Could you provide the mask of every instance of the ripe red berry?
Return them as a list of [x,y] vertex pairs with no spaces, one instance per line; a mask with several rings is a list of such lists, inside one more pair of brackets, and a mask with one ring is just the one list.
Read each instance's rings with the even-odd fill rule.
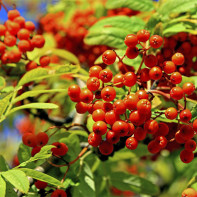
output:
[[0,42],[0,54],[1,54],[5,51],[6,47],[4,43],[2,42]]
[[156,56],[155,56],[151,54],[150,55],[146,55],[144,59],[144,63],[147,67],[151,68],[157,65],[157,61],[158,63]]
[[159,80],[162,76],[162,71],[160,67],[155,67],[157,66],[153,67],[152,67],[149,72],[149,75],[150,79],[155,80]]
[[143,30],[139,30],[137,33],[137,37],[140,42],[145,42],[149,39],[150,35],[149,31],[142,29]]
[[20,14],[18,10],[15,9],[13,10],[8,11],[8,19],[11,20],[15,20],[13,19],[17,17],[20,16]]
[[154,48],[158,48],[162,46],[163,42],[163,38],[160,36],[158,35],[154,35],[150,37],[150,46]]
[[51,195],[51,197],[67,197],[67,195],[65,191],[60,189],[58,189],[54,191]]
[[189,125],[182,125],[180,129],[180,134],[184,139],[188,140],[192,138],[193,138],[194,134],[194,132],[193,128]]
[[197,119],[195,119],[193,123],[193,127],[194,131],[197,131]]
[[19,16],[15,18],[14,19],[13,21],[18,24],[19,24],[20,28],[24,28],[25,24],[25,18],[21,16]]
[[193,83],[189,82],[185,82],[187,83],[184,83],[182,88],[184,93],[188,95],[190,95],[195,91],[195,87]]
[[34,31],[35,30],[35,26],[33,22],[29,21],[28,21],[26,22],[25,23],[25,28],[30,31]]
[[160,122],[158,126],[159,126],[158,130],[156,134],[158,136],[166,136],[169,132],[169,128],[167,124],[162,122]]
[[25,133],[22,138],[23,143],[27,146],[32,147],[38,146],[37,145],[37,139],[35,134],[31,133]]
[[115,112],[116,111],[112,110],[108,112],[106,112],[105,117],[105,122],[108,124],[113,125],[115,121],[116,121],[120,118],[119,117]]
[[107,141],[102,141],[99,147],[99,152],[100,150],[101,154],[106,155],[108,155],[112,153],[113,151],[113,144],[112,144]]
[[99,66],[92,66],[89,70],[89,76],[91,77],[95,77],[99,78],[99,74],[101,70],[102,72],[102,68]]
[[49,138],[47,134],[43,132],[41,132],[36,135],[37,141],[37,145],[40,146],[45,146],[48,142]]
[[183,109],[180,113],[180,121],[185,122],[189,122],[191,120],[192,116],[191,112],[189,111],[191,110],[186,109],[184,111]]
[[163,71],[168,74],[169,74],[173,73],[176,69],[176,68],[175,64],[171,61],[165,61],[163,64]]
[[40,152],[41,148],[40,146],[35,146],[37,147],[33,147],[31,153],[31,155],[32,157],[39,152]]
[[78,102],[75,107],[77,112],[78,113],[82,114],[88,111],[88,104],[83,102]]
[[166,147],[168,141],[167,140],[164,136],[157,136],[154,140],[157,142],[160,147],[160,149],[162,149]]
[[131,150],[132,150],[136,149],[138,145],[138,141],[133,137],[129,137],[128,139],[127,137],[126,143],[126,147]]
[[93,132],[97,134],[98,135],[104,135],[107,131],[107,124],[103,121],[98,121],[94,123],[93,126]]
[[123,100],[117,100],[113,103],[113,107],[116,114],[124,114],[126,112],[126,108],[125,104]]
[[130,117],[129,115],[129,119],[131,122],[132,123],[136,126],[142,125],[145,121],[146,120],[146,116],[140,113],[136,110],[136,111],[131,112]]
[[144,68],[140,70],[140,79],[142,82],[146,82],[150,80],[149,71],[149,69],[148,68]]
[[30,62],[26,64],[26,71],[29,71],[38,67],[37,63],[33,61],[30,61]]
[[4,36],[6,32],[6,27],[4,25],[0,24],[0,36]]
[[23,28],[24,29],[20,29],[17,34],[18,39],[21,40],[28,40],[30,36],[30,33],[27,29]]
[[125,38],[124,43],[125,41],[125,44],[129,47],[133,47],[137,45],[138,44],[138,40],[137,35],[133,34],[128,34]]
[[129,94],[131,95],[126,96],[124,100],[125,105],[127,109],[131,110],[135,110],[137,108],[137,104],[139,100],[138,96],[134,94]]
[[148,94],[145,90],[138,90],[135,94],[137,95],[139,99],[148,99],[149,95]]
[[166,108],[165,114],[166,118],[172,120],[176,118],[178,114],[177,110],[175,109],[177,108],[171,107],[167,109]]
[[179,100],[183,98],[184,93],[182,89],[183,88],[178,87],[174,87],[170,90],[170,94],[171,98],[176,99],[174,100]]
[[139,141],[141,141],[145,139],[147,134],[147,130],[146,130],[141,127],[137,127],[134,131],[134,138]]
[[32,45],[37,48],[42,48],[44,46],[45,42],[45,40],[43,36],[41,35],[35,35],[32,39]]
[[50,61],[50,57],[48,56],[42,56],[42,58],[41,56],[39,60],[40,64],[41,67],[45,67],[49,65],[51,60]]
[[189,140],[187,141],[186,141],[185,145],[185,149],[191,151],[195,151],[196,147],[196,142],[193,140]]
[[99,79],[100,79],[105,83],[107,83],[111,81],[113,76],[113,75],[112,71],[108,69],[103,69],[105,70],[100,71],[99,75]]
[[130,59],[134,59],[138,56],[139,52],[138,48],[136,47],[128,47],[126,50],[126,51],[125,55]]
[[95,147],[99,146],[102,140],[102,139],[101,135],[96,134],[93,132],[89,134],[88,138],[88,142],[91,146]]
[[115,122],[112,127],[112,131],[116,133],[120,136],[126,136],[129,130],[128,124],[125,122],[121,120],[119,120]]
[[184,150],[182,150],[180,154],[180,158],[182,162],[186,163],[190,163],[194,158],[194,155],[192,151]]
[[26,40],[20,40],[18,43],[18,47],[21,52],[26,52],[30,50],[31,48],[30,42]]
[[139,100],[137,104],[137,108],[138,112],[142,114],[146,114],[150,113],[151,109],[151,103],[146,99],[142,99],[140,100]]
[[56,147],[51,149],[52,153],[56,155],[63,156],[68,152],[68,148],[66,144],[58,142],[55,142],[51,144],[55,146]]
[[112,50],[108,50],[104,52],[102,56],[102,59],[105,64],[110,65],[114,63],[116,59],[116,53]]
[[110,130],[111,131],[108,131],[106,135],[106,139],[109,143],[114,144],[118,143],[120,139],[120,136],[116,133],[115,132]]
[[81,90],[79,86],[75,84],[71,85],[70,85],[68,89],[68,95],[71,97],[79,97]]
[[105,118],[105,114],[104,110],[100,109],[96,109],[98,110],[93,111],[92,115],[92,119],[96,122],[97,121],[103,121]]
[[47,187],[48,183],[38,180],[36,181],[34,182],[36,183],[34,183],[37,189],[45,189]]
[[124,82],[123,84],[124,79],[124,75],[120,73],[118,74],[117,74],[114,76],[113,83],[115,86],[120,88],[124,86]]
[[100,82],[98,78],[94,77],[90,77],[87,81],[86,85],[87,83],[87,88],[91,91],[95,91],[99,89],[100,85]]
[[124,76],[124,85],[130,87],[135,85],[137,80],[137,77],[135,73],[133,72],[127,72]]
[[145,130],[150,134],[154,134],[158,131],[159,127],[158,122],[155,120],[149,120],[145,122],[144,126],[144,130]]
[[188,188],[186,189],[182,192],[182,196],[180,197],[197,197],[197,192],[192,188]]
[[10,35],[6,35],[8,36],[5,36],[4,41],[5,45],[9,46],[10,47],[14,46],[15,44],[16,46],[16,41],[17,41],[15,36]]
[[85,103],[90,103],[93,99],[93,93],[88,89],[82,89],[80,93],[80,100]]
[[154,140],[150,142],[147,147],[149,152],[153,154],[158,153],[160,150],[161,149],[159,143],[158,143]]
[[181,53],[176,53],[172,56],[172,60],[175,65],[183,65],[183,64],[185,60],[184,59],[184,55]]
[[170,78],[170,79],[173,84],[177,84],[181,83],[182,79],[182,75],[178,72],[174,72],[174,74],[173,72]]
[[107,102],[113,101],[116,96],[116,92],[114,88],[109,86],[108,86],[104,88],[103,88],[101,92],[101,96],[104,101],[109,101]]
[[133,124],[132,123],[128,123],[128,128],[129,130],[126,136],[132,136],[134,133],[135,128]]

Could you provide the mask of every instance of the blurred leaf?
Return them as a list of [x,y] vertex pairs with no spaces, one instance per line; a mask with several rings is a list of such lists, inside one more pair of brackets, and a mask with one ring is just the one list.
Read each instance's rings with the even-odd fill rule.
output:
[[86,44],[91,45],[106,45],[115,48],[123,49],[127,47],[124,43],[124,40],[127,34],[135,33],[139,30],[143,28],[144,28],[145,24],[143,20],[139,18],[134,16],[130,18],[131,17],[123,16],[117,16],[113,17],[109,17],[99,21],[96,23],[90,28],[88,33],[84,40]]
[[153,14],[152,14],[148,21],[146,25],[147,28],[153,35],[154,29],[159,22],[161,21],[160,18],[159,14],[157,12]]
[[5,80],[1,75],[0,77],[0,90],[4,88],[6,84]]
[[19,96],[14,99],[13,103],[15,103],[19,101],[23,100],[29,97],[34,97],[39,95],[40,94],[52,93],[59,92],[67,92],[67,89],[52,89],[50,90],[36,90],[28,91]]
[[38,171],[36,170],[25,168],[20,168],[20,170],[24,172],[27,175],[25,176],[29,176],[37,180],[43,181],[55,186],[61,186],[61,182],[53,177],[46,174]]
[[193,122],[196,118],[197,120],[197,104],[193,106],[191,110],[192,116],[191,122]]
[[11,110],[10,111],[8,115],[12,114],[12,113],[22,109],[57,109],[58,107],[58,105],[51,103],[29,103],[31,104],[27,104],[17,107],[16,107]]
[[166,1],[161,5],[157,11],[159,14],[160,16],[161,14],[162,19],[166,19],[171,15],[169,14],[176,13],[181,13],[186,12],[194,8],[196,8],[196,0],[181,0],[177,1],[171,0],[167,0],[169,1]]
[[51,157],[52,153],[51,152],[51,148],[55,147],[52,145],[45,145],[45,146],[41,148],[40,152],[34,155],[34,157],[32,157],[28,160],[15,167],[16,168],[23,167],[27,165],[28,163],[39,160],[43,159],[47,159],[47,158]]
[[6,161],[2,155],[0,155],[0,171],[5,171],[9,170],[9,167]]
[[18,197],[16,192],[14,190],[13,184],[12,186],[9,182],[6,182],[6,196],[4,197]]
[[[182,76],[182,80],[181,83],[177,84],[177,86],[181,87],[182,89],[184,83],[189,82],[193,83],[195,85],[196,82],[197,81],[197,77],[193,78],[191,77]],[[195,80],[196,80],[196,81]]]
[[157,196],[159,193],[159,188],[151,182],[150,181],[135,175],[130,174],[123,172],[112,172],[110,176],[110,181],[113,186],[123,191],[132,191],[136,193],[143,194],[148,194],[152,196]]
[[193,80],[192,84],[193,82],[196,88],[197,88],[197,76],[192,76],[189,78]]
[[88,135],[86,131],[84,130],[69,130],[68,132],[71,134],[79,135],[84,137],[88,137]]
[[1,197],[5,197],[6,188],[6,184],[4,180],[1,176],[0,174],[0,195]]
[[78,72],[80,68],[79,65],[58,65],[60,66],[56,66],[49,69],[45,68],[39,68],[41,67],[32,70],[26,73],[20,80],[17,86],[18,87],[19,87],[27,83],[32,81],[39,80],[46,78],[48,78],[61,75],[63,74],[76,73]]
[[25,173],[20,170],[8,170],[10,171],[2,172],[2,176],[8,181],[17,189],[21,192],[23,193],[27,193],[29,189],[29,183],[28,179],[25,174]]
[[107,9],[110,9],[123,8],[121,7],[126,8],[124,7],[129,8],[133,10],[146,11],[152,11],[154,9],[154,5],[152,1],[153,0],[142,0],[138,1],[134,0],[108,0],[106,4]]
[[77,182],[75,183],[72,179],[68,178],[67,177],[63,183],[64,188],[67,188],[71,186],[78,186],[79,184],[79,182]]
[[2,93],[6,93],[14,91],[14,87],[12,86],[7,86],[0,91]]

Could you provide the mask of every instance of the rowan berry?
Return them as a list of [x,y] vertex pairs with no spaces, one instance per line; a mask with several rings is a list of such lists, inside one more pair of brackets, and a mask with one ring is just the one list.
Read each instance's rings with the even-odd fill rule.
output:
[[181,53],[175,53],[172,57],[172,62],[176,65],[183,65],[183,64],[185,60],[184,59],[184,55]]
[[170,79],[173,84],[177,84],[181,83],[182,79],[182,75],[178,72],[174,72],[174,74],[173,72],[170,78]]
[[75,84],[71,85],[70,85],[68,89],[68,95],[71,97],[75,97],[73,98],[78,97],[79,97],[81,90],[79,86]]
[[17,17],[21,15],[20,14],[18,10],[15,9],[13,10],[8,11],[7,16],[8,14],[8,19],[11,20],[15,20],[13,19]]
[[40,146],[35,146],[37,147],[33,147],[31,153],[31,155],[32,157],[39,152],[40,152],[41,148]]
[[114,148],[113,149],[113,144],[112,144],[107,141],[102,141],[99,147],[99,152],[100,150],[101,154],[106,155],[108,155],[112,153]]
[[128,47],[126,50],[126,51],[125,55],[130,59],[134,59],[139,55],[139,51],[137,47]]
[[51,60],[50,61],[50,57],[48,56],[42,56],[42,58],[41,56],[39,60],[40,64],[41,67],[45,67],[49,65]]
[[129,119],[131,122],[132,123],[136,126],[142,125],[145,121],[146,120],[146,116],[140,113],[136,110],[136,111],[131,112],[129,118]]
[[25,67],[27,72],[28,71],[29,71],[38,67],[37,63],[33,61],[31,61],[27,63]]
[[154,48],[158,48],[162,46],[163,42],[163,38],[160,36],[158,35],[154,35],[150,37],[150,46]]
[[112,127],[112,131],[116,133],[120,136],[126,136],[129,130],[128,124],[125,122],[121,120],[119,120],[115,122],[114,123]]
[[99,75],[99,79],[100,79],[105,83],[107,83],[111,81],[113,76],[113,75],[112,71],[108,69],[103,69],[105,70],[100,71]]
[[6,47],[4,43],[2,42],[0,42],[0,54],[1,54],[5,51]]
[[183,98],[184,93],[182,89],[183,88],[178,87],[174,87],[170,90],[170,94],[171,98],[176,99],[174,100],[179,100]]
[[145,90],[139,90],[134,94],[137,95],[139,99],[148,99],[149,95],[148,94]]
[[171,107],[165,110],[165,114],[166,118],[172,120],[176,118],[178,114],[177,110],[175,109],[177,108]]
[[158,153],[160,150],[161,149],[159,143],[158,143],[154,140],[150,142],[147,147],[149,152],[153,154]]
[[193,138],[194,134],[194,132],[193,128],[189,125],[182,125],[180,129],[180,134],[184,139],[188,140],[192,138]]
[[158,136],[154,139],[156,142],[156,144],[157,142],[160,147],[160,149],[162,149],[166,147],[168,141],[167,140],[164,136]]
[[191,120],[192,116],[191,112],[189,111],[191,110],[186,109],[184,111],[183,109],[180,113],[180,121],[185,122],[189,122]]
[[106,112],[105,117],[105,122],[108,124],[113,125],[115,121],[116,122],[119,118],[119,116],[114,112],[116,111],[112,110],[108,112]]
[[189,82],[185,82],[187,83],[184,83],[182,88],[184,93],[188,95],[190,95],[195,91],[195,87],[193,83]]
[[175,139],[177,143],[182,144],[186,143],[187,140],[181,135],[180,130],[176,132],[175,135]]
[[80,93],[80,100],[85,103],[90,103],[93,99],[93,93],[88,89],[82,89]]
[[118,74],[117,74],[114,76],[113,83],[115,86],[120,88],[124,86],[124,82],[123,84],[124,80],[124,75],[120,73]]
[[108,131],[106,135],[106,139],[109,143],[114,144],[118,143],[120,139],[120,136],[116,133],[115,132],[110,130],[111,131]]
[[48,142],[49,138],[47,134],[43,132],[41,132],[36,135],[37,141],[37,145],[40,146],[45,146]]
[[191,151],[195,151],[196,147],[196,142],[195,141],[190,139],[191,140],[186,141],[185,145],[185,149]]
[[146,130],[141,127],[137,127],[134,131],[134,138],[139,141],[141,141],[145,139],[147,134],[147,130]]
[[26,133],[22,136],[22,140],[25,145],[30,147],[34,147],[37,146],[37,139],[35,134],[31,133]]
[[93,111],[92,115],[92,119],[96,122],[97,121],[103,121],[105,118],[105,113],[102,109],[98,109],[94,111]]
[[127,72],[124,76],[124,85],[130,87],[135,85],[137,81],[137,77],[135,73],[133,72]]
[[134,134],[135,127],[134,127],[133,123],[128,123],[128,128],[129,130],[126,136],[130,136]]
[[35,26],[33,22],[29,21],[26,21],[25,24],[25,28],[31,32],[35,30]]
[[17,33],[20,29],[20,25],[18,23],[14,22],[7,20],[9,21],[6,21],[5,25],[7,29],[7,31],[5,35],[10,35],[8,34],[13,35],[17,35]]
[[77,112],[78,113],[82,114],[87,112],[88,110],[88,104],[83,102],[78,102],[75,107]]
[[150,55],[146,55],[144,59],[144,63],[147,67],[151,68],[157,65],[158,61],[156,57],[157,56],[155,56],[151,54]]
[[25,26],[25,18],[21,16],[19,16],[15,18],[14,19],[13,21],[17,23],[18,25],[19,23],[20,28],[24,28]]
[[30,50],[31,46],[30,47],[30,42],[26,40],[20,40],[18,43],[18,47],[21,52],[26,52]]
[[139,113],[146,114],[150,113],[151,109],[151,103],[146,99],[142,99],[138,101],[137,105],[137,109]]
[[197,131],[197,119],[195,119],[193,123],[193,127],[194,131]]
[[91,146],[95,147],[99,146],[102,140],[102,139],[101,135],[96,134],[96,133],[93,132],[89,134],[88,138],[88,142]]
[[109,86],[108,86],[104,88],[103,88],[101,92],[101,96],[104,101],[110,101],[108,102],[113,101],[116,96],[116,92],[114,88]]
[[65,191],[60,189],[56,189],[58,190],[53,191],[51,195],[51,197],[67,197],[67,195]]
[[192,188],[188,188],[186,189],[182,192],[182,196],[180,197],[197,197],[197,192]]
[[138,145],[138,141],[133,137],[129,137],[128,139],[127,137],[126,143],[126,147],[131,150],[132,150],[136,149]]
[[137,35],[133,34],[128,34],[125,38],[124,43],[129,47],[133,47],[137,45],[138,44],[138,40]]
[[98,110],[96,109],[101,109],[105,110],[104,107],[104,102],[100,100],[96,100],[93,104],[93,111]]
[[194,158],[194,155],[192,151],[184,150],[182,150],[180,154],[180,158],[182,162],[186,163],[190,163]]
[[45,189],[47,187],[48,183],[38,180],[36,181],[34,182],[36,183],[34,183],[37,189]]
[[6,32],[6,27],[4,25],[0,24],[0,36],[4,36]]
[[116,114],[124,114],[126,112],[126,108],[125,104],[123,100],[116,100],[113,104],[113,108]]
[[92,66],[89,70],[89,76],[91,77],[95,77],[99,78],[99,74],[101,70],[102,72],[102,68],[99,66]]
[[56,147],[51,149],[51,150],[54,155],[57,155],[62,156],[66,155],[67,151],[68,153],[68,148],[66,144],[58,142],[55,142],[51,144],[55,146]]
[[156,134],[158,136],[166,136],[169,132],[169,128],[167,124],[162,122],[160,122],[158,126],[159,126],[158,130]]
[[109,102],[105,102],[103,105],[105,113],[106,112],[113,110],[113,104]]
[[14,46],[15,44],[16,46],[16,41],[17,41],[15,36],[10,35],[6,35],[8,36],[5,36],[4,41],[5,45],[9,46],[10,47]]
[[146,130],[149,134],[153,134],[157,133],[157,132],[159,128],[158,122],[155,120],[149,120],[145,122],[144,126],[144,130]]
[[116,59],[116,53],[112,50],[108,50],[104,52],[102,56],[102,59],[105,64],[110,65],[114,63]]
[[146,82],[150,80],[149,71],[149,69],[148,68],[144,68],[140,70],[140,79],[142,82]]
[[139,100],[138,96],[135,94],[131,94],[127,96],[126,96],[124,100],[125,105],[127,109],[132,110],[138,109],[137,108],[137,104]]
[[142,29],[143,30],[139,30],[137,33],[137,37],[140,42],[145,42],[149,39],[150,35],[149,31]]
[[99,135],[104,135],[107,131],[107,124],[103,121],[98,121],[94,123],[93,126],[93,132]]
[[32,39],[31,42],[32,40],[32,45],[37,48],[42,48],[44,46],[45,42],[45,40],[43,36],[41,35],[35,35],[35,37],[34,35]]
[[165,61],[163,64],[163,71],[168,74],[169,74],[173,73],[176,69],[176,68],[175,64],[171,61]]
[[17,34],[18,39],[21,40],[28,40],[30,36],[30,33],[27,29],[23,28],[24,29],[20,29]]
[[153,67],[149,70],[149,75],[150,79],[154,80],[158,80],[161,79],[162,75],[162,71],[160,67],[155,67],[157,66]]

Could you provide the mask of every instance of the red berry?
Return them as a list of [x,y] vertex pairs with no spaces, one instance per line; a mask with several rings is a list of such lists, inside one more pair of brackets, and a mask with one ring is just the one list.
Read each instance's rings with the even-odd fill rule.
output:
[[4,36],[6,32],[6,27],[4,25],[0,24],[0,36]]
[[181,83],[182,79],[182,75],[178,72],[174,72],[174,74],[173,72],[170,78],[170,79],[173,84],[177,84]]
[[87,88],[91,91],[95,91],[99,89],[100,85],[100,82],[98,78],[94,77],[90,77],[87,81],[86,85],[87,83]]
[[107,83],[111,81],[113,76],[113,75],[112,71],[108,69],[103,69],[105,70],[100,71],[99,75],[99,79],[100,79],[105,83]]
[[107,124],[103,121],[98,121],[94,123],[93,126],[93,132],[97,134],[98,135],[104,135],[107,131]]
[[145,122],[144,126],[144,130],[145,130],[150,134],[154,134],[158,131],[159,127],[159,126],[156,120],[149,120]]
[[163,42],[163,38],[160,36],[158,35],[154,35],[150,37],[150,46],[154,48],[158,48],[162,46]]
[[101,154],[106,155],[108,155],[112,153],[113,151],[113,144],[112,144],[107,141],[102,141],[99,147],[99,152],[100,150]]
[[139,30],[137,33],[137,37],[140,42],[145,42],[149,39],[150,35],[149,31],[142,29],[143,30]]
[[109,143],[114,144],[118,143],[120,139],[120,136],[116,133],[113,131],[108,131],[106,135],[106,139]]
[[21,40],[28,40],[30,36],[30,32],[26,29],[22,28],[24,29],[20,29],[17,34],[18,39]]
[[5,51],[6,47],[4,43],[2,42],[0,42],[0,54],[1,54]]
[[138,90],[135,94],[137,95],[139,99],[148,99],[149,95],[148,94],[145,90]]
[[185,82],[187,83],[184,83],[182,88],[184,93],[188,95],[190,95],[195,91],[195,87],[193,83],[189,82]]
[[77,112],[78,113],[82,114],[88,111],[88,104],[83,102],[78,102],[75,107]]
[[71,97],[79,97],[81,90],[79,86],[74,84],[70,86],[69,85],[68,91],[68,95]]
[[136,110],[137,108],[137,104],[139,100],[138,96],[134,94],[129,94],[131,95],[126,96],[124,100],[125,105],[127,109],[132,110]]
[[138,141],[133,137],[129,137],[128,139],[127,137],[126,143],[126,147],[131,150],[132,150],[136,149],[138,145]]
[[26,22],[25,23],[25,28],[30,31],[34,31],[35,30],[35,26],[33,22],[29,21],[28,21]]
[[147,134],[147,130],[146,130],[141,127],[137,127],[134,131],[134,138],[139,141],[141,141],[145,139]]
[[186,141],[185,145],[185,149],[189,151],[195,151],[196,147],[196,142],[193,140],[189,140],[187,141]]
[[160,147],[160,149],[162,149],[166,147],[168,141],[167,140],[164,136],[157,136],[155,139],[155,140],[158,144]]
[[125,104],[123,100],[117,100],[113,103],[113,107],[116,114],[124,114],[126,112],[126,108]]
[[175,65],[183,65],[183,64],[185,60],[184,59],[184,55],[181,53],[176,53],[172,56],[172,60]]
[[34,182],[36,183],[34,183],[37,189],[45,189],[47,187],[48,183],[38,180],[36,181]]
[[160,122],[158,126],[159,126],[158,130],[156,134],[158,136],[166,136],[169,132],[169,128],[167,124],[162,122]]
[[14,19],[13,21],[17,23],[18,25],[19,23],[20,28],[24,28],[25,24],[25,18],[21,16],[19,16],[15,18]]
[[191,120],[192,116],[191,112],[189,111],[191,110],[186,109],[184,111],[183,109],[180,113],[180,121],[185,122],[189,122]]
[[47,134],[43,132],[41,132],[36,135],[37,141],[37,145],[40,146],[45,146],[48,142],[49,138]]
[[151,103],[146,99],[142,99],[140,100],[139,100],[137,104],[137,108],[138,112],[142,114],[146,114],[150,113],[151,109]]
[[186,189],[182,192],[182,196],[180,197],[197,197],[197,192],[192,188],[188,188]]
[[127,72],[124,76],[124,85],[130,87],[135,85],[137,80],[137,77],[135,73],[133,72]]
[[189,125],[182,125],[180,129],[180,134],[184,139],[188,140],[192,138],[193,138],[194,134],[194,132],[193,128]]
[[30,42],[26,40],[20,40],[18,43],[18,47],[21,52],[26,52],[30,50],[31,46],[30,47]]
[[193,123],[193,127],[194,131],[197,131],[197,119],[195,119]]
[[34,47],[38,48],[42,48],[44,46],[45,42],[45,40],[43,36],[41,35],[35,35],[32,39],[32,43]]
[[50,57],[48,56],[42,56],[42,58],[41,56],[39,60],[40,64],[41,67],[45,67],[49,65],[50,63]]
[[58,189],[54,191],[51,195],[51,197],[67,197],[67,195],[65,191],[60,189]]
[[190,163],[194,158],[194,155],[192,151],[184,150],[182,150],[180,154],[180,158],[182,162],[186,163]]
[[108,86],[104,88],[103,88],[101,92],[101,96],[104,101],[110,101],[108,102],[113,101],[116,96],[116,92],[114,88],[109,86]]
[[120,136],[126,136],[129,130],[128,124],[125,122],[121,120],[119,120],[115,122],[112,127],[112,131],[116,133]]
[[126,51],[125,55],[130,59],[134,59],[138,56],[139,52],[137,47],[128,47],[126,50]]
[[159,143],[158,143],[154,140],[150,142],[147,147],[149,152],[153,154],[158,153],[160,150],[161,149]]
[[140,70],[140,79],[142,82],[146,82],[150,80],[149,71],[149,69],[148,68],[144,68]]
[[27,146],[31,147],[35,147],[37,144],[37,139],[35,134],[29,133],[25,133],[22,138],[23,143]]
[[99,146],[102,140],[102,139],[101,135],[98,135],[93,132],[89,134],[88,138],[88,142],[91,146],[95,147]]
[[16,46],[16,41],[17,41],[15,36],[10,35],[6,35],[8,36],[5,36],[4,41],[5,45],[9,46],[10,47],[14,46],[15,44]]
[[30,62],[26,64],[26,71],[29,71],[38,67],[37,63],[33,61],[30,61]]
[[150,69],[149,74],[150,79],[154,80],[158,80],[161,79],[162,75],[162,71],[160,67],[155,67],[157,66],[153,67]]
[[166,118],[172,120],[176,118],[178,114],[177,110],[173,107],[171,107],[165,110],[165,114]]
[[88,89],[82,89],[80,93],[80,100],[85,103],[90,103],[93,99],[93,93]]
[[56,155],[63,156],[68,152],[68,148],[66,144],[58,142],[55,142],[51,144],[57,147],[51,149],[52,153]]
[[131,122],[132,123],[136,126],[142,125],[145,121],[146,120],[146,116],[144,116],[144,115],[140,113],[136,110],[136,111],[131,112],[130,117],[129,115],[129,119]]
[[133,47],[137,45],[138,43],[138,39],[136,35],[132,34],[128,34],[125,38],[124,43],[125,41],[125,44],[129,47]]
[[103,69],[99,66],[92,66],[89,70],[89,76],[91,77],[95,77],[99,78],[99,74],[102,70]]
[[40,152],[41,148],[40,146],[35,146],[37,147],[33,147],[31,153],[31,155],[32,157],[39,152]]
[[176,132],[175,135],[175,139],[177,143],[182,144],[186,143],[187,140],[181,135],[180,130]]
[[119,117],[115,112],[116,111],[112,110],[108,112],[106,112],[105,117],[105,122],[108,124],[113,125],[115,121],[116,121],[120,118]]
[[178,87],[174,87],[170,90],[170,94],[171,98],[176,99],[174,100],[179,100],[183,98],[184,93],[182,89],[183,88]]
[[17,17],[21,15],[20,14],[18,10],[15,9],[13,10],[8,11],[8,19],[12,20]]
[[158,63],[156,56],[155,56],[151,54],[150,55],[146,55],[144,59],[144,63],[147,67],[151,68],[157,65],[157,61]]
[[114,63],[116,59],[116,53],[112,50],[108,50],[104,52],[102,56],[102,59],[105,64],[110,65]]
[[116,87],[120,87],[119,88],[124,86],[123,82],[124,80],[124,75],[120,73],[118,74],[117,74],[114,76],[113,83]]
[[175,64],[171,61],[165,61],[163,65],[163,71],[168,74],[169,74],[173,73],[176,69],[176,68]]
[[105,114],[104,110],[100,109],[96,109],[98,110],[93,111],[92,115],[92,119],[96,122],[97,121],[103,121],[105,118]]

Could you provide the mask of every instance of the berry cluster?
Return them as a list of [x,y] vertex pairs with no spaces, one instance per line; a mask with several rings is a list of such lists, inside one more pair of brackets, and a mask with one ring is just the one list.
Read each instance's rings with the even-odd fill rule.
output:
[[44,67],[49,65],[51,59],[47,56],[42,56],[40,59],[40,63],[39,65],[34,61],[29,60],[27,56],[27,52],[33,51],[36,48],[41,48],[43,47],[45,43],[45,38],[41,35],[36,35],[34,31],[35,29],[35,25],[30,21],[25,21],[25,18],[21,16],[18,10],[15,9],[13,10],[8,11],[7,16],[8,14],[8,19],[4,24],[0,24],[0,59],[2,64],[13,63],[17,63],[21,60],[23,60],[27,61],[26,66],[26,71],[36,68],[40,66]]
[[65,49],[71,52],[76,55],[81,63],[89,65],[92,65],[93,63],[107,48],[106,46],[92,46],[86,45],[83,41],[88,32],[88,28],[92,26],[98,19],[94,16],[95,12],[92,8],[87,10],[81,11],[82,10],[77,10],[72,17],[69,23],[69,24],[62,22],[62,21],[64,17],[64,13],[60,12],[56,13],[50,13],[41,18],[40,21],[39,31],[40,33],[49,32],[53,34],[58,48]]
[[134,10],[133,10],[129,8],[124,7],[126,8],[122,8],[112,9],[107,11],[107,16],[115,16],[119,15],[130,16],[136,15],[141,12]]
[[164,43],[163,47],[161,51],[157,53],[157,55],[159,63],[161,63],[170,59],[170,58],[175,51],[183,54],[185,58],[185,62],[183,65],[179,65],[177,69],[180,73],[186,75],[186,76],[190,76],[192,72],[192,69],[194,69],[194,71],[197,71],[197,63],[196,59],[194,62],[194,57],[196,57],[197,51],[197,35],[189,34],[185,32],[181,32],[177,34],[170,37],[164,38]]
[[[127,148],[132,150],[137,148],[139,141],[143,141],[147,137],[149,138],[148,149],[153,154],[157,153],[164,149],[168,143],[175,140],[179,143],[185,143],[185,148],[180,155],[182,161],[186,163],[191,162],[194,157],[193,151],[195,150],[196,144],[193,138],[197,129],[197,119],[191,125],[190,121],[192,117],[190,110],[186,109],[186,95],[191,95],[195,89],[195,85],[189,82],[183,84],[182,88],[176,85],[181,83],[182,79],[182,75],[176,71],[178,66],[184,64],[184,56],[180,53],[176,53],[172,56],[170,61],[163,62],[162,66],[158,65],[158,61],[156,56],[151,54],[146,53],[151,47],[156,49],[162,46],[163,42],[163,38],[157,34],[150,37],[150,33],[146,30],[141,30],[134,34],[130,34],[126,36],[125,41],[127,48],[124,56],[121,59],[114,50],[108,50],[103,53],[102,58],[104,63],[108,65],[115,63],[117,57],[121,63],[123,59],[126,55],[130,60],[136,58],[139,54],[143,55],[141,63],[136,73],[132,72],[127,72],[124,74],[119,73],[113,76],[112,72],[109,68],[104,69],[96,65],[90,68],[89,73],[89,78],[86,84],[88,88],[82,89],[77,85],[71,85],[68,89],[68,94],[73,102],[77,102],[76,109],[78,113],[84,113],[88,111],[92,116],[92,118],[95,122],[92,128],[93,132],[88,136],[88,143],[94,147],[99,147],[100,152],[104,155],[108,155],[113,152],[114,144],[118,143],[121,139],[127,137],[125,144]],[[152,113],[152,101],[154,97],[154,92],[162,96],[175,103],[176,107],[167,108],[164,112],[155,112],[159,114],[155,117]],[[169,132],[169,128],[167,124],[163,122],[158,122],[156,119],[165,113],[166,118],[172,120],[178,118],[177,131],[173,139],[167,141],[166,136]],[[159,91],[154,88],[147,90],[147,83],[149,80],[154,86],[155,82],[165,81],[170,86],[169,93]],[[116,93],[117,88],[124,88],[126,95],[118,96]],[[134,93],[130,92],[133,85],[140,88]],[[185,104],[184,108],[178,101],[184,97]],[[146,67],[141,69],[143,62]],[[148,40],[150,45],[148,47]]]

